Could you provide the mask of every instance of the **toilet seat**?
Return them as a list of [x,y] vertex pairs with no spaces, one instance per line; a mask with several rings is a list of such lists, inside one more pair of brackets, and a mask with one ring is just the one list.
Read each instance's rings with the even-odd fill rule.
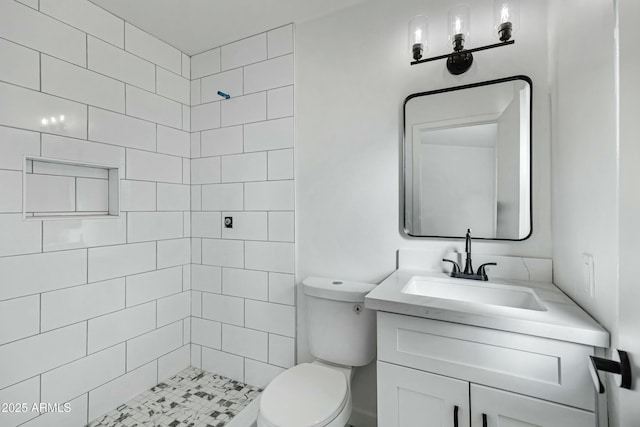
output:
[[262,395],[260,403],[260,417],[263,423],[270,426],[285,427],[316,427],[325,426],[340,414],[349,400],[349,389],[347,379],[343,372],[317,364],[304,363],[291,368],[277,376],[267,387]]

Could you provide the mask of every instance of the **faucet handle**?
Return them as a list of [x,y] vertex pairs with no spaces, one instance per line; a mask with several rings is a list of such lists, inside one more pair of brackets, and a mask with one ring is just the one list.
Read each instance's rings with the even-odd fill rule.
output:
[[460,272],[460,267],[458,263],[454,261],[447,259],[442,259],[443,262],[448,262],[453,264],[451,274],[458,273]]
[[481,276],[483,281],[488,281],[488,277],[485,271],[485,267],[488,266],[494,265],[495,266],[498,264],[494,262],[490,262],[492,263],[486,263],[481,265],[478,269],[476,274],[479,276]]

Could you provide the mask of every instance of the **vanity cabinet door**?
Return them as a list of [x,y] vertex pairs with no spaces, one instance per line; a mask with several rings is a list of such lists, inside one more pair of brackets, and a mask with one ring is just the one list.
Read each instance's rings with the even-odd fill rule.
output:
[[428,373],[379,361],[377,365],[378,385],[378,427],[469,427],[469,386],[468,382]]
[[596,427],[596,418],[594,413],[513,393],[477,385],[471,383],[471,421],[472,427]]

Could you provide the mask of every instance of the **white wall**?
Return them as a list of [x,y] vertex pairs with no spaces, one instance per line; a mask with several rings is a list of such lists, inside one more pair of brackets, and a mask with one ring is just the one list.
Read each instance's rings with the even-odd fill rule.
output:
[[[421,248],[445,251],[452,248],[463,250],[462,240],[408,239],[400,235],[399,189],[403,99],[412,93],[520,74],[529,75],[533,81],[533,157],[534,169],[533,198],[534,220],[533,237],[523,242],[479,242],[474,245],[475,252],[543,257],[551,257],[549,186],[549,121],[548,114],[546,1],[526,0],[522,2],[520,33],[515,33],[516,45],[475,54],[473,69],[461,76],[448,75],[443,61],[411,67],[407,35],[407,23],[415,14],[428,14],[431,18],[429,38],[434,41],[429,54],[436,55],[450,51],[445,28],[449,1],[425,2],[414,0],[395,1],[372,0],[366,3],[323,18],[298,24],[296,34],[296,230],[297,280],[312,275],[336,277],[378,283],[395,269],[397,248]],[[473,40],[468,47],[496,42],[491,14],[494,2],[487,0],[471,1]],[[354,405],[357,411],[375,415],[375,369],[370,365],[357,375],[354,387]],[[298,361],[310,360],[303,323],[304,306],[300,306],[298,326]]]
[[[192,181],[192,365],[263,388],[274,376],[295,364],[294,212],[293,152],[294,148],[293,87],[293,25],[281,27],[192,56],[192,159],[191,163]],[[224,228],[224,217],[233,217],[233,228]],[[232,97],[227,100],[218,95],[219,90]]]
[[[71,403],[71,413],[40,415],[36,412],[0,413],[0,426],[37,425],[78,427],[190,365],[190,327],[189,108],[189,57],[84,0],[25,2],[0,1],[0,211],[0,402]],[[24,221],[22,215],[23,155],[29,155],[122,166],[121,219]],[[65,115],[65,126],[41,126],[42,118]]]

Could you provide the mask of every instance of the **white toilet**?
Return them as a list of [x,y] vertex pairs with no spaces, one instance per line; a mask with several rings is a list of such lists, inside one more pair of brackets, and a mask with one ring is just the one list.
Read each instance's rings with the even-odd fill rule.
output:
[[317,360],[312,363],[303,363],[293,367],[277,376],[266,388],[262,394],[257,422],[258,427],[344,427],[351,416],[351,382],[354,372],[354,367],[368,365],[376,356],[375,326],[375,312],[364,308],[364,296],[374,289],[376,285],[312,277],[303,280],[303,289],[305,296],[307,330],[311,353]]

